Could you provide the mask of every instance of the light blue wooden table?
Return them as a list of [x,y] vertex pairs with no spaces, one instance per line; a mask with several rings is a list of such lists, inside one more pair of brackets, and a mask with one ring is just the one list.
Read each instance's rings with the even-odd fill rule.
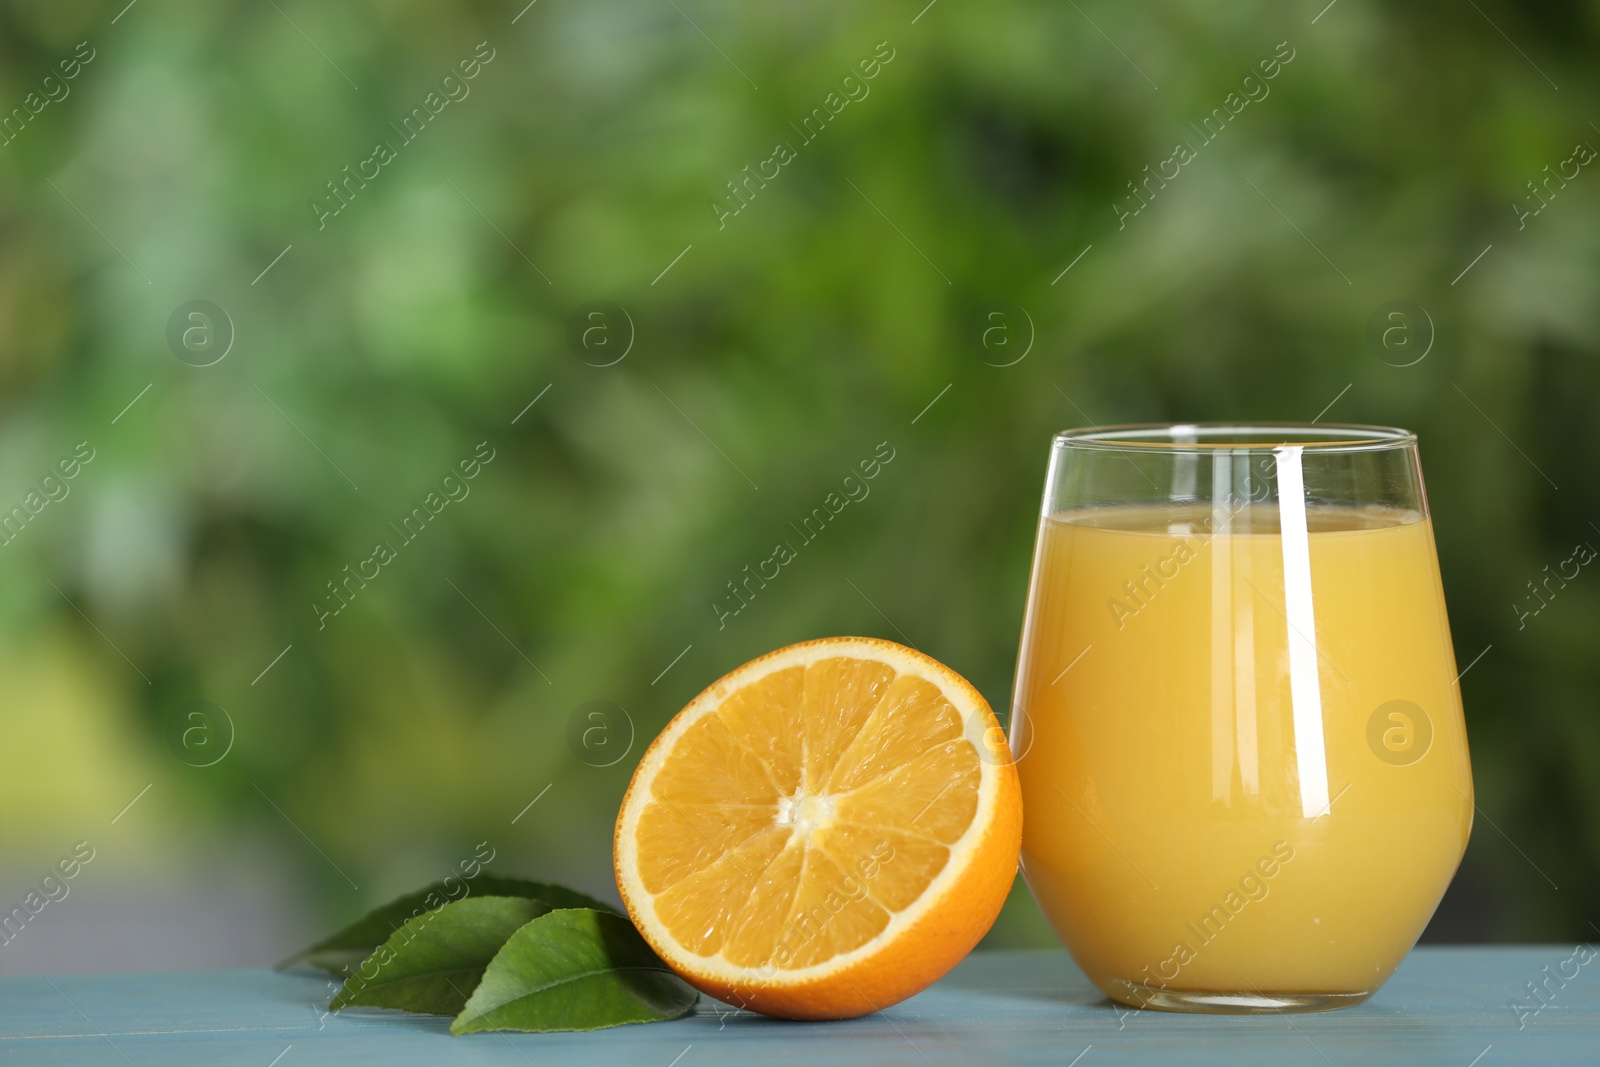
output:
[[[1365,1005],[1337,1012],[1273,1017],[1209,1017],[1118,1010],[1096,992],[1064,953],[976,953],[932,989],[879,1015],[838,1023],[786,1023],[728,1010],[706,999],[691,1019],[582,1034],[448,1036],[447,1020],[363,1010],[325,1016],[328,984],[318,975],[255,970],[0,979],[0,1064],[138,1067],[309,1067],[313,1065],[582,1065],[590,1067],[708,1067],[719,1064],[826,1067],[862,1064],[932,1067],[979,1064],[1115,1065],[1294,1064],[1300,1067],[1388,1064],[1499,1067],[1503,1065],[1600,1064],[1600,959],[1573,965],[1571,945],[1424,949],[1414,952],[1391,982]],[[1543,982],[1543,999],[1534,1000],[1528,982]]]

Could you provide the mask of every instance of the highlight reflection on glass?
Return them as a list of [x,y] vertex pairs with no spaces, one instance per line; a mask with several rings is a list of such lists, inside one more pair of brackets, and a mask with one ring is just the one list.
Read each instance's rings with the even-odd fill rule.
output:
[[1017,673],[1011,733],[1026,800],[1023,871],[1040,906],[1085,973],[1110,997],[1134,1005],[1193,1011],[1313,1010],[1360,1002],[1386,980],[1421,933],[1458,865],[1471,827],[1472,785],[1457,679],[1415,439],[1404,431],[1365,427],[1184,425],[1067,432],[1054,441]]

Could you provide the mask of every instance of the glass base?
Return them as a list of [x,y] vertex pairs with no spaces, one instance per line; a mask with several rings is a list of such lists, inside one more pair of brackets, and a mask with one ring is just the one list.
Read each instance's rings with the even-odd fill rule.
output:
[[1113,998],[1134,1007],[1177,1012],[1223,1014],[1274,1014],[1325,1011],[1354,1006],[1370,998],[1371,991],[1355,993],[1245,992],[1179,990],[1147,986],[1122,979],[1113,983]]

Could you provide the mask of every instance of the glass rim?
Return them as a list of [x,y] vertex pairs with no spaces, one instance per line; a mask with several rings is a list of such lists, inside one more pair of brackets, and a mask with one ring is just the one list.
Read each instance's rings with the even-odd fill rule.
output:
[[1390,450],[1416,446],[1416,434],[1399,427],[1347,423],[1328,424],[1281,422],[1244,423],[1228,422],[1198,422],[1194,423],[1137,423],[1074,428],[1055,434],[1053,447],[1119,452],[1155,454],[1210,453],[1226,451],[1266,453],[1285,446],[1301,447],[1305,452],[1334,453]]

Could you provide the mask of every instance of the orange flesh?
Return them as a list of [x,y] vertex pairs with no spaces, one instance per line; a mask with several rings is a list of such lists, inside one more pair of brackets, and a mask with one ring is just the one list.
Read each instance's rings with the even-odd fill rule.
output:
[[872,660],[838,657],[775,671],[735,691],[681,735],[654,781],[636,826],[639,881],[654,898],[657,919],[686,950],[748,968],[772,966],[787,970],[813,966],[865,945],[927,889],[976,815],[982,768],[957,710],[932,683]]

